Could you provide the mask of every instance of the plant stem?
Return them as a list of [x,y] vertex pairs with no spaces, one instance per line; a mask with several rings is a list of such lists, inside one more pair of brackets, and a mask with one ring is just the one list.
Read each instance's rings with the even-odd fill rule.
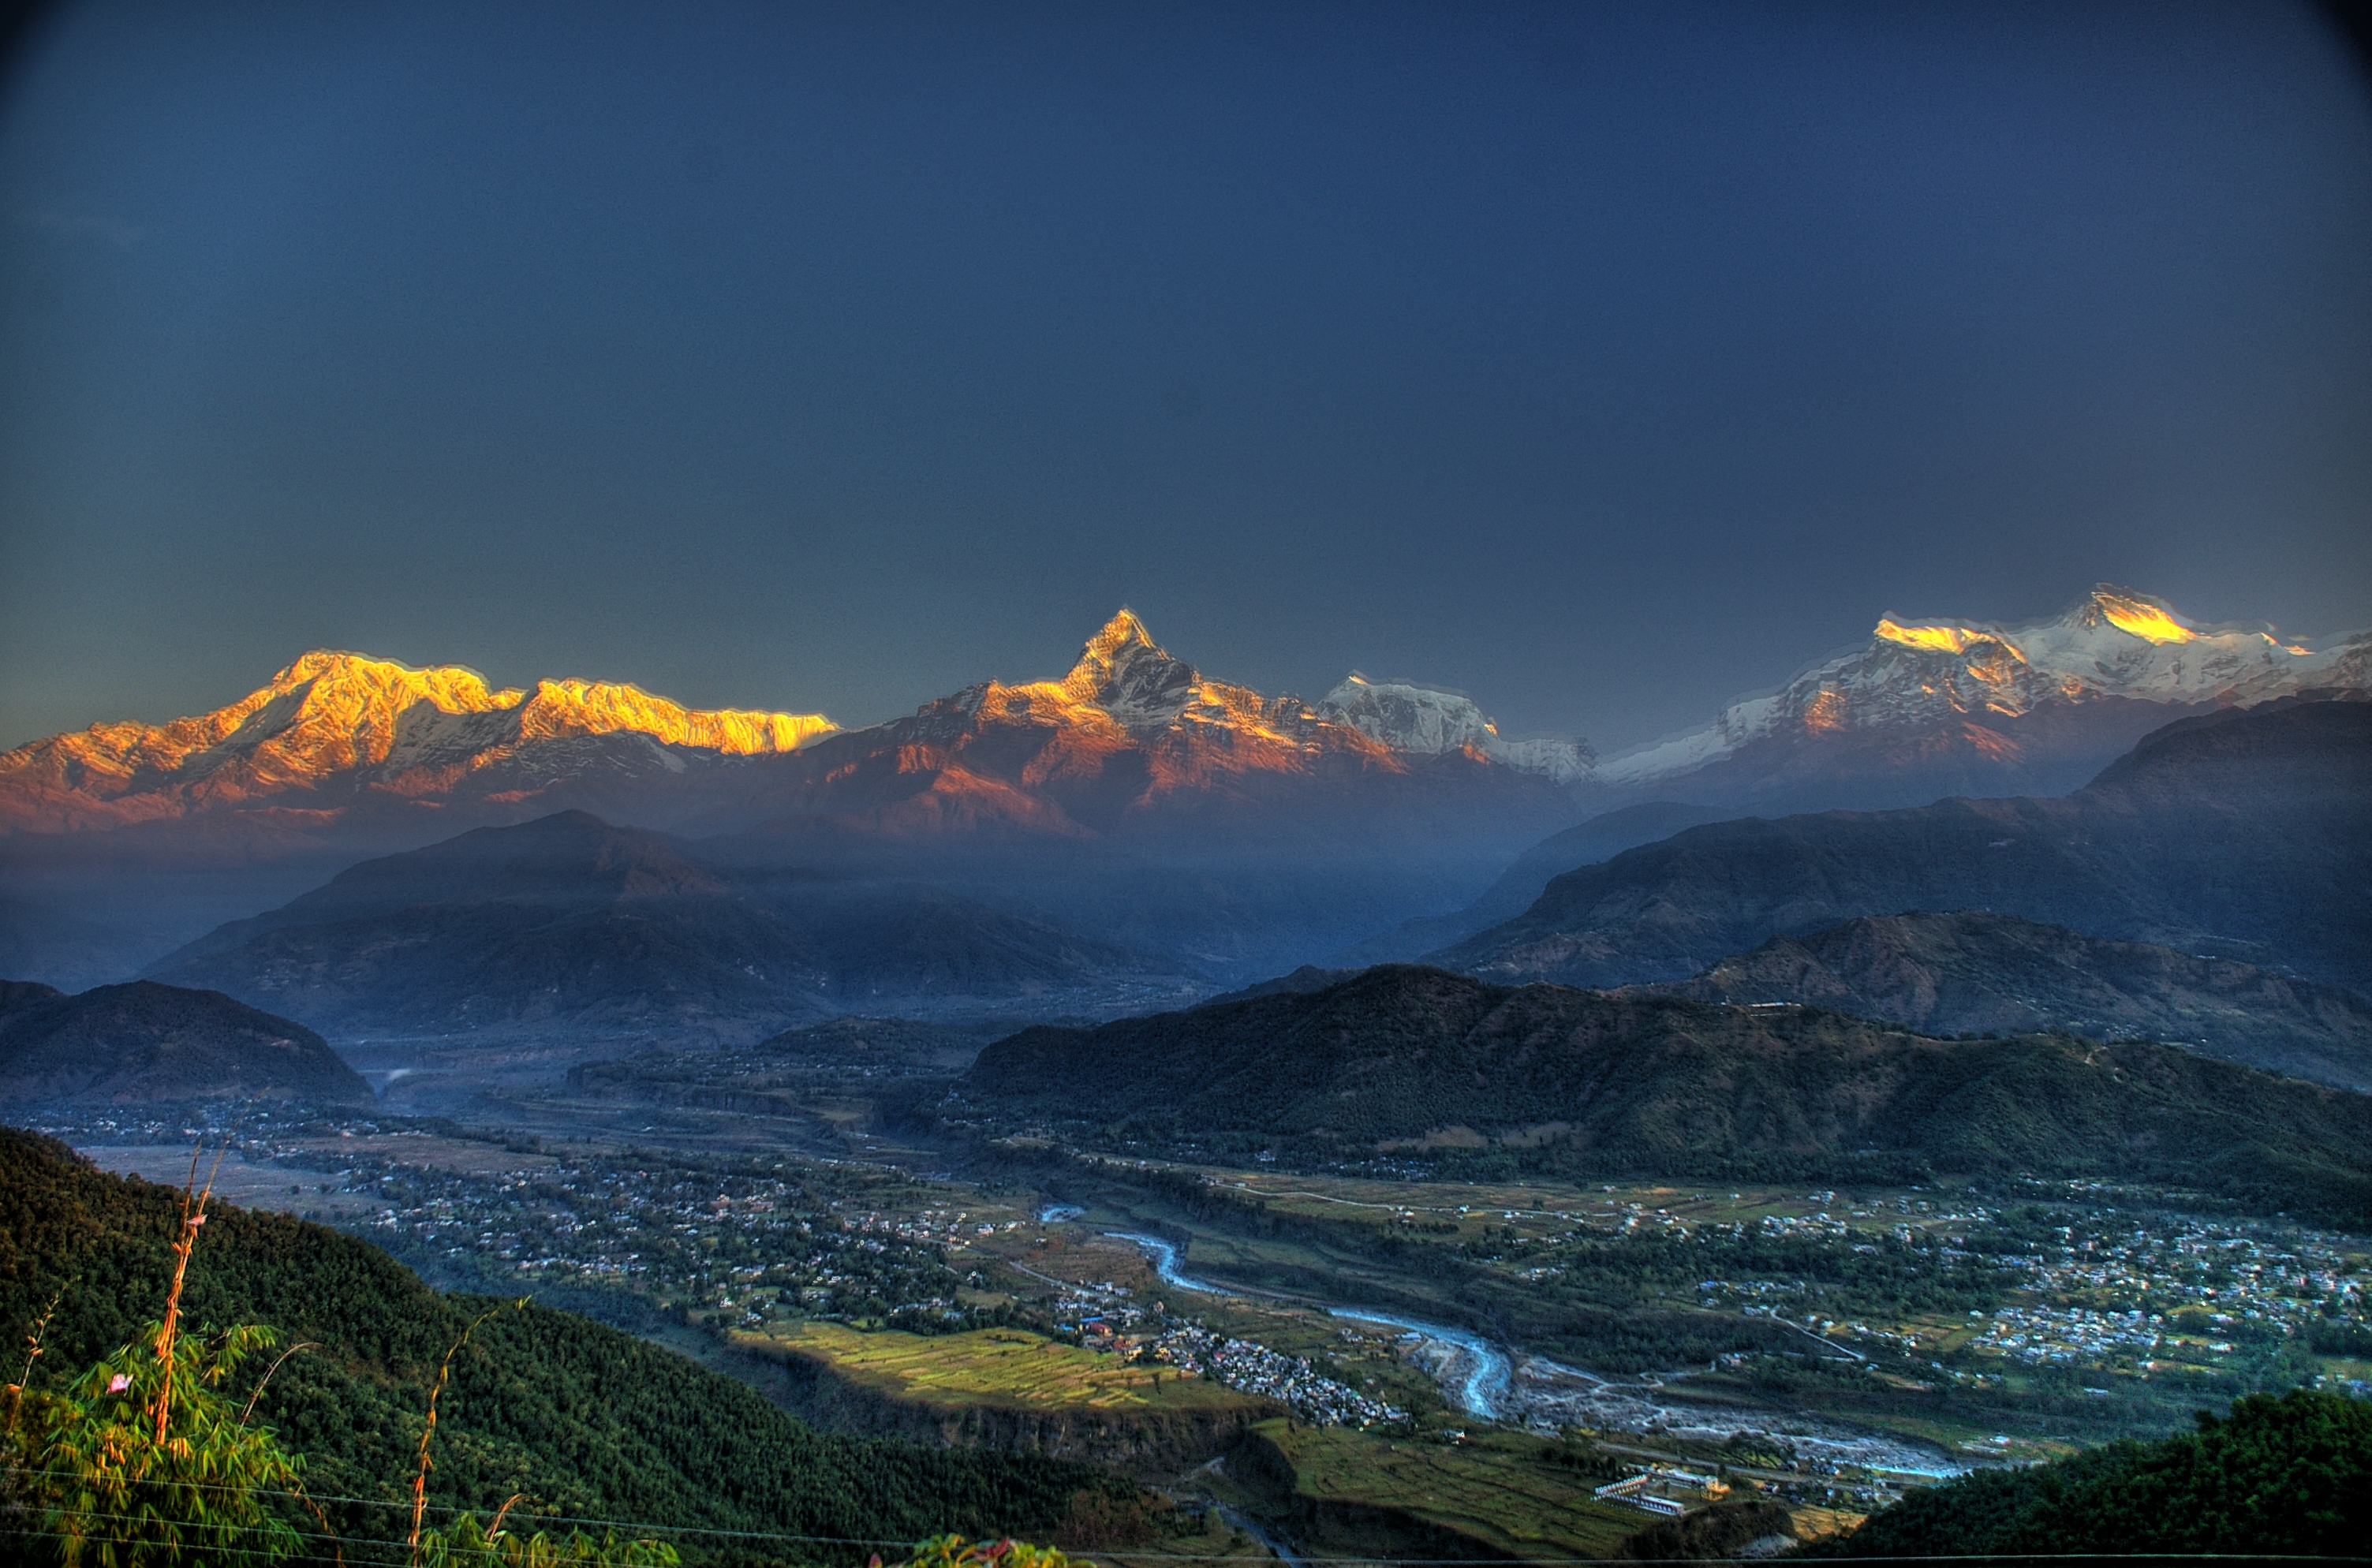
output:
[[204,1191],[196,1193],[192,1207],[196,1167],[203,1152],[203,1139],[194,1149],[191,1171],[182,1197],[181,1222],[174,1249],[176,1263],[165,1313],[155,1345],[161,1372],[154,1412],[156,1441],[160,1446],[165,1443],[168,1430],[174,1349],[178,1328],[179,1307],[198,1228],[205,1223],[204,1209],[228,1145],[227,1137],[208,1176]]
[[409,1563],[417,1568],[425,1504],[425,1484],[431,1466],[430,1446],[438,1420],[438,1402],[449,1378],[450,1365],[455,1356],[467,1342],[476,1328],[504,1309],[524,1309],[526,1297],[489,1310],[474,1319],[447,1351],[429,1397],[426,1422],[419,1446],[413,1490],[412,1527],[407,1543]]

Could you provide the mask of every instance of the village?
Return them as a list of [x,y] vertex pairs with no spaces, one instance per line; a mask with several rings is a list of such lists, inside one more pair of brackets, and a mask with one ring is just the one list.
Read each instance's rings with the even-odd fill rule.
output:
[[[1538,1196],[1530,1205],[1393,1203],[1391,1224],[1437,1227],[1483,1266],[1534,1283],[1570,1279],[1636,1252],[1674,1275],[1676,1305],[1784,1321],[1809,1350],[1948,1383],[1999,1387],[2006,1376],[2088,1378],[2087,1389],[2166,1381],[2182,1397],[2299,1380],[2362,1392],[2372,1371],[2366,1241],[2289,1223],[2206,1216],[2143,1203],[2150,1194],[2028,1185],[2023,1192],[1750,1195],[1667,1190]],[[983,1301],[1045,1294],[1006,1268],[1059,1212],[859,1162],[615,1149],[453,1136],[395,1118],[252,1110],[213,1131],[244,1163],[302,1174],[273,1204],[356,1231],[444,1282],[488,1290],[528,1287],[621,1322],[663,1313],[731,1329],[802,1317],[940,1331],[998,1321]],[[1311,1422],[1391,1423],[1407,1414],[1281,1353],[1112,1298],[1079,1299],[1076,1286],[1031,1307],[1051,1330],[1117,1353],[1157,1360],[1281,1400]],[[198,1123],[103,1116],[53,1130],[79,1144],[167,1146],[201,1135]],[[1926,1308],[1889,1314],[1879,1305],[1905,1288],[1928,1292]],[[1750,1274],[1704,1265],[1743,1256],[1788,1265]]]

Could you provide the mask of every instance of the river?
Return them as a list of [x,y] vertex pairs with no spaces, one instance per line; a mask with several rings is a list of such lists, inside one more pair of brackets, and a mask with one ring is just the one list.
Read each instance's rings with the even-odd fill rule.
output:
[[[1471,1331],[1363,1307],[1326,1305],[1330,1317],[1397,1329],[1419,1341],[1413,1355],[1463,1410],[1475,1418],[1552,1431],[1568,1424],[1720,1442],[1738,1433],[1766,1434],[1808,1457],[1935,1479],[1962,1473],[1971,1468],[1939,1447],[1802,1413],[1669,1397],[1657,1377],[1610,1378],[1497,1345]],[[1268,1293],[1228,1287],[1183,1272],[1177,1246],[1162,1237],[1110,1231],[1109,1237],[1133,1243],[1147,1255],[1161,1281],[1176,1289],[1238,1299]]]

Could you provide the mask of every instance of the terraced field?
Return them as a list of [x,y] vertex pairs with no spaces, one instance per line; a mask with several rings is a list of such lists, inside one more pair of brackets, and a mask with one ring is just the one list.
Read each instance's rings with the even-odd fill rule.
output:
[[1531,1561],[1615,1556],[1622,1539],[1655,1522],[1638,1510],[1597,1502],[1589,1493],[1598,1481],[1550,1461],[1552,1444],[1512,1431],[1480,1433],[1466,1442],[1383,1437],[1345,1428],[1324,1428],[1275,1420],[1256,1426],[1255,1453],[1228,1459],[1229,1473],[1271,1494],[1260,1499],[1273,1511],[1290,1513],[1296,1539],[1314,1552],[1354,1555],[1373,1552],[1407,1556],[1419,1545],[1438,1549],[1416,1555],[1478,1556],[1461,1543],[1482,1542],[1496,1553]]
[[1115,1355],[1076,1347],[1018,1329],[994,1329],[941,1336],[922,1336],[895,1331],[858,1332],[836,1322],[810,1321],[788,1324],[772,1334],[736,1334],[736,1343],[822,1362],[836,1377],[899,1401],[957,1406],[986,1403],[1049,1410],[1084,1408],[1104,1411],[1250,1411],[1265,1404],[1212,1381],[1165,1367],[1126,1364]]

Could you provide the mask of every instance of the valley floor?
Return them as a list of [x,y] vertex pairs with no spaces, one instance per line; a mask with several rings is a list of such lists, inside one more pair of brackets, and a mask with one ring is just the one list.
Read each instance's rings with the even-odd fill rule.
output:
[[[1665,1514],[1762,1497],[1793,1511],[1798,1536],[1831,1529],[1941,1474],[2047,1457],[2112,1435],[2165,1433],[2241,1392],[2308,1381],[2372,1392],[2372,1240],[2209,1207],[2183,1193],[2063,1183],[1895,1190],[1712,1188],[1702,1182],[1477,1184],[1404,1171],[1302,1172],[1081,1156],[1048,1145],[923,1141],[890,1127],[865,1086],[815,1080],[758,1113],[574,1096],[546,1083],[494,1085],[469,1120],[343,1112],[236,1118],[224,1195],[324,1220],[371,1239],[445,1285],[533,1295],[690,1349],[820,1423],[941,1442],[990,1442],[1099,1458],[1155,1481],[1180,1503],[1162,1553],[1227,1556],[1272,1540],[1298,1553],[1557,1558],[1602,1555]],[[170,1118],[97,1117],[53,1128],[106,1167],[179,1184],[206,1112]]]

